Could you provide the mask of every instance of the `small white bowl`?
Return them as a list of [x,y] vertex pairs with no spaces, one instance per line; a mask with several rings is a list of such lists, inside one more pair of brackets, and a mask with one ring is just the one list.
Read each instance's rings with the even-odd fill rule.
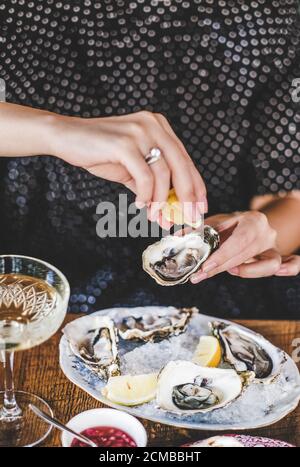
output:
[[[102,426],[113,427],[122,430],[132,437],[138,447],[145,447],[147,444],[147,434],[145,429],[141,423],[136,418],[129,414],[114,409],[102,408],[95,408],[97,409],[88,410],[78,414],[69,421],[66,426],[81,434],[85,429]],[[66,432],[63,432],[61,438],[63,448],[64,447],[70,447],[74,437]]]

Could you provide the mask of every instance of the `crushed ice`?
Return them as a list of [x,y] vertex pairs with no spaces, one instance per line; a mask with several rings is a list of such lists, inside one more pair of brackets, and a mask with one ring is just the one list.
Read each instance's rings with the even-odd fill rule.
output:
[[[269,414],[274,413],[281,414],[284,406],[290,407],[300,394],[299,379],[291,379],[290,375],[295,375],[294,370],[291,366],[293,362],[289,361],[284,365],[281,375],[275,381],[268,385],[262,384],[253,384],[248,387],[240,398],[224,408],[204,414],[199,413],[188,415],[169,414],[165,419],[172,420],[175,424],[177,420],[184,421],[188,424],[201,423],[207,423],[211,425],[249,425],[249,417],[253,426],[263,420],[267,421]],[[191,360],[200,336],[210,334],[206,315],[196,314],[189,323],[187,332],[155,343],[150,342],[141,344],[120,339],[119,346],[121,361],[121,374],[142,374],[154,372],[159,372],[170,360]],[[131,412],[142,417],[156,419],[161,416],[163,411],[157,407],[155,401],[132,408]],[[86,381],[87,373],[94,376],[93,383],[99,393],[105,383],[84,366],[84,377]],[[114,313],[120,313],[119,309],[115,309]],[[73,361],[73,367],[76,368],[76,362]]]
[[[199,341],[199,336],[208,334],[207,319],[203,320],[203,315],[196,315],[190,322],[188,331],[180,335],[169,338],[156,343],[148,343],[140,345],[133,350],[122,356],[121,367],[122,374],[140,374],[144,373],[157,372],[171,360],[191,360],[195,349]],[[253,384],[248,387],[241,398],[226,407],[207,414],[202,414],[184,415],[184,419],[197,419],[197,422],[206,422],[213,424],[230,423],[248,421],[250,415],[252,420],[259,419],[269,414],[272,410],[274,406],[278,406],[279,401],[285,401],[293,390],[295,385],[293,381],[286,381],[284,372],[277,380],[269,385],[259,384]],[[157,408],[154,402],[143,405],[139,408],[144,416],[154,417],[157,412]],[[172,414],[173,418],[181,418],[183,417]]]

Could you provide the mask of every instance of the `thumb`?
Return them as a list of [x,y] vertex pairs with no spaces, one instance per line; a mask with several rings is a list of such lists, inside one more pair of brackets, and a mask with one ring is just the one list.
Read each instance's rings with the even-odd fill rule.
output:
[[235,213],[237,214],[223,214],[217,215],[207,219],[207,224],[211,225],[214,228],[219,232],[222,232],[226,230],[231,229],[234,227],[236,227],[239,222],[240,218],[240,213]]
[[205,219],[205,224],[209,225],[217,230],[219,226],[228,221],[232,218],[232,216],[228,214],[216,214],[218,215],[211,216]]

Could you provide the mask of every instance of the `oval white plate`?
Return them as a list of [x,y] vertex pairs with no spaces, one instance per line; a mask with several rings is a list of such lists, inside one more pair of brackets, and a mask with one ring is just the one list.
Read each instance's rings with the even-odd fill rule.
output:
[[[60,366],[67,378],[97,400],[109,406],[152,421],[190,429],[211,430],[247,430],[270,425],[280,420],[296,408],[300,399],[300,375],[297,367],[291,358],[286,354],[286,361],[283,365],[280,377],[280,387],[278,382],[267,385],[253,384],[246,390],[242,397],[224,409],[216,410],[207,414],[195,414],[182,416],[163,411],[156,406],[155,401],[135,407],[126,407],[112,403],[100,393],[105,384],[101,379],[84,365],[81,360],[73,355],[64,336],[60,340]],[[142,344],[119,340],[119,352],[121,356],[121,370],[132,373],[147,373],[159,370],[168,360],[184,359],[189,360],[198,341],[200,335],[209,334],[208,322],[218,319],[198,313],[191,321],[185,333],[162,341],[160,343]],[[127,316],[133,311],[129,308],[116,308],[99,311],[94,314],[116,316]],[[145,310],[141,307],[133,310],[141,313]],[[273,351],[278,351],[275,346]],[[152,307],[146,307],[149,311]],[[82,316],[79,320],[85,320]]]

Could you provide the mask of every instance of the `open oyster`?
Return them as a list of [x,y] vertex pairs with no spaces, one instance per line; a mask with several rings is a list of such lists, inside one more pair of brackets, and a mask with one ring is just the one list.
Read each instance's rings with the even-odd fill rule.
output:
[[233,370],[203,367],[188,361],[170,361],[163,369],[159,375],[158,379],[157,400],[159,407],[168,411],[183,414],[187,414],[199,412],[208,412],[225,406],[229,404],[239,397],[242,393],[244,388],[253,376],[250,372],[239,375]]
[[199,232],[193,231],[183,236],[168,236],[149,246],[143,253],[143,267],[145,271],[153,277],[159,285],[169,286],[186,283],[191,275],[199,270],[202,264],[208,257],[219,245],[219,235],[211,226],[205,226],[203,239]]
[[90,316],[83,319],[76,320],[66,325],[63,331],[69,343],[71,349],[74,354],[82,360],[85,364],[102,378],[106,380],[112,376],[116,376],[120,374],[118,353],[117,346],[117,338],[113,322],[109,317],[103,316]]
[[286,360],[285,353],[275,347],[260,335],[252,333],[241,327],[223,322],[216,321],[209,324],[212,332],[219,340],[223,349],[223,359],[235,368],[237,372],[246,371],[254,371],[256,382],[271,383],[280,373],[281,367]]
[[178,309],[174,307],[147,307],[145,311],[141,314],[139,307],[137,312],[133,310],[131,314],[125,317],[120,321],[116,323],[120,335],[123,339],[130,340],[135,339],[145,341],[149,341],[164,338],[173,335],[177,335],[184,331],[193,313],[199,312],[197,308],[184,308]]

